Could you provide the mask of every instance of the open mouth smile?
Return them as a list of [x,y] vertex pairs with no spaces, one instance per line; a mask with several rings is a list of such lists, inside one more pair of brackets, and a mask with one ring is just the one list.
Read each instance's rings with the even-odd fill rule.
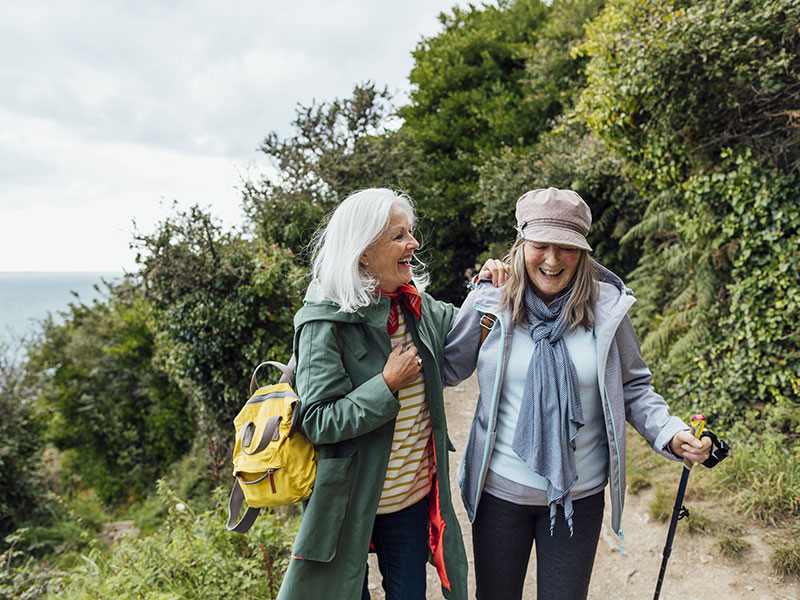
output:
[[564,269],[561,269],[557,271],[553,271],[542,269],[544,268],[539,268],[540,273],[549,278],[555,278],[560,276],[564,271]]

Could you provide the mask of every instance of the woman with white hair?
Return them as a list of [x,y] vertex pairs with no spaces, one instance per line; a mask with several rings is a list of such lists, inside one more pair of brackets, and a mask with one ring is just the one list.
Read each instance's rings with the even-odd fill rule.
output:
[[453,508],[449,486],[449,451],[454,450],[447,436],[442,389],[443,346],[458,309],[424,293],[426,279],[414,254],[420,245],[412,234],[416,219],[410,198],[387,189],[369,189],[352,194],[338,206],[315,240],[311,282],[303,306],[295,316],[296,389],[304,402],[300,428],[317,447],[319,456],[315,488],[305,508],[288,569],[278,597],[282,600],[303,599],[368,600],[367,555],[371,547],[376,551],[387,600],[422,600],[426,598],[426,565],[429,553],[438,572],[445,598],[467,599],[467,563],[461,533]]
[[552,600],[586,599],[604,510],[604,488],[609,485],[612,527],[619,535],[625,485],[625,444],[626,420],[658,451],[667,458],[703,461],[709,457],[710,439],[696,440],[685,423],[669,414],[668,406],[650,384],[651,374],[640,353],[638,340],[627,312],[635,300],[619,278],[591,258],[587,238],[591,221],[591,210],[575,191],[552,188],[529,191],[516,204],[517,236],[505,263],[489,261],[483,273],[496,272],[496,279],[509,278],[503,286],[481,281],[466,299],[447,341],[445,379],[452,386],[478,370],[479,396],[472,427],[459,470],[462,496],[472,526],[477,598],[481,600],[513,600],[521,598],[531,550],[535,542],[537,562],[537,598]]

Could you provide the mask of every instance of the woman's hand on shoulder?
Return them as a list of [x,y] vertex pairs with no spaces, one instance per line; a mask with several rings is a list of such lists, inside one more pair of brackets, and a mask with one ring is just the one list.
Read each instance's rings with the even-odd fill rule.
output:
[[494,286],[499,287],[506,283],[510,274],[510,266],[502,261],[497,259],[488,259],[481,268],[479,272],[479,278],[491,278]]
[[694,436],[690,430],[683,430],[675,434],[670,443],[670,448],[677,457],[690,460],[694,462],[703,462],[709,458],[711,447],[711,440],[708,436],[699,439]]
[[393,349],[389,356],[382,372],[382,375],[387,386],[393,394],[403,387],[411,383],[418,378],[422,370],[422,362],[416,347],[412,345],[408,349],[404,351],[402,345],[398,343]]

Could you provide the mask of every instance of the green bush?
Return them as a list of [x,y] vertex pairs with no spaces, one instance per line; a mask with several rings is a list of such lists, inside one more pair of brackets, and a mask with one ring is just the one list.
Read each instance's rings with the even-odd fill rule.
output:
[[797,95],[800,91],[800,38],[795,31],[800,20],[800,5],[794,0],[751,2],[747,0],[611,0],[601,16],[588,29],[588,40],[581,50],[592,58],[586,68],[588,81],[579,106],[589,125],[625,156],[638,164],[641,176],[667,186],[681,181],[699,165],[711,165],[725,148],[750,147],[755,155],[787,168],[800,157],[800,130],[797,126]]
[[28,370],[50,374],[39,393],[40,404],[47,416],[49,438],[61,449],[73,449],[75,453],[64,462],[65,469],[78,473],[82,480],[74,483],[81,487],[95,487],[100,498],[107,503],[118,503],[142,494],[163,471],[186,451],[194,434],[194,420],[189,410],[187,398],[152,361],[156,347],[152,308],[130,284],[110,289],[110,296],[105,302],[97,301],[90,305],[72,304],[65,314],[66,320],[62,326],[49,321],[45,324],[43,339],[32,350]]
[[26,371],[19,356],[22,346],[21,341],[19,350],[13,352],[10,344],[0,343],[0,432],[0,521],[0,540],[16,528],[36,517],[47,503],[47,491],[39,473],[42,457],[42,438],[44,431],[44,422],[37,413],[34,401],[39,381]]
[[290,555],[290,545],[296,533],[297,519],[281,520],[267,511],[263,512],[252,529],[244,536],[229,532],[224,528],[226,499],[222,490],[216,490],[214,508],[199,513],[162,483],[159,488],[161,499],[169,508],[167,518],[159,530],[149,536],[124,539],[110,550],[96,547],[83,556],[83,564],[69,572],[68,576],[54,579],[45,597],[69,600],[93,600],[97,598],[118,598],[122,600],[200,598],[211,600],[235,600],[243,597],[275,598]]
[[240,233],[223,231],[210,215],[194,207],[165,220],[152,235],[138,237],[144,294],[154,307],[155,351],[154,362],[175,381],[190,399],[197,425],[192,435],[205,437],[210,472],[214,486],[232,451],[232,421],[246,398],[250,376],[256,365],[265,360],[288,361],[292,351],[294,314],[300,305],[306,283],[305,272],[295,263],[293,254],[277,245],[248,239]]
[[797,339],[800,334],[800,257],[796,242],[800,222],[797,165],[800,158],[800,129],[797,125],[796,99],[800,89],[800,36],[796,34],[800,5],[792,0],[763,3],[715,0],[646,2],[642,0],[612,0],[587,30],[587,39],[580,51],[591,58],[577,111],[592,130],[624,159],[624,170],[650,199],[642,220],[621,241],[640,245],[642,256],[630,282],[639,300],[632,314],[656,383],[675,407],[684,408],[695,402],[722,430],[744,420],[759,419],[760,427],[796,436],[799,424]]

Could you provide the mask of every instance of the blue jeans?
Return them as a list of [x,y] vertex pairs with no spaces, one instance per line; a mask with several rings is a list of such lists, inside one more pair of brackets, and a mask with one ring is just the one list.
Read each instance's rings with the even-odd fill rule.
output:
[[[428,551],[429,522],[428,501],[426,497],[416,503],[395,513],[376,515],[373,527],[372,539],[377,555],[386,600],[426,600],[426,567]],[[368,588],[368,568],[362,592],[362,600],[369,600],[370,596]]]

